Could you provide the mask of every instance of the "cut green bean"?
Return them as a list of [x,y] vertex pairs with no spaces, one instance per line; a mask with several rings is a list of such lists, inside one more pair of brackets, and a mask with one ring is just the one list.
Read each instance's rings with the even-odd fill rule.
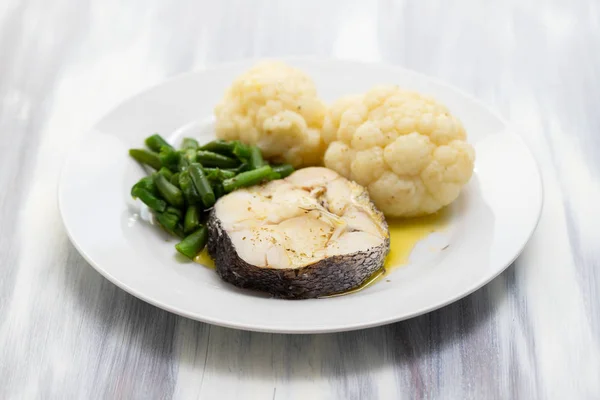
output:
[[141,188],[146,190],[155,195],[157,194],[157,190],[152,177],[150,176],[146,176],[141,179],[132,187],[131,192],[131,196],[136,197],[133,192],[137,188]]
[[211,182],[221,181],[224,179],[220,179],[221,174],[220,173],[221,170],[218,168],[203,168],[204,172],[207,179]]
[[184,231],[182,223],[181,222],[177,224],[173,231],[173,233],[181,239],[185,238],[186,235]]
[[160,151],[159,156],[160,161],[163,167],[165,167],[174,172],[178,171],[178,167],[180,158],[180,153],[175,150],[171,147],[162,146]]
[[224,179],[222,180],[232,178],[236,175],[236,172],[229,170],[220,170],[219,175]]
[[219,183],[214,183],[211,185],[214,193],[215,195],[215,199],[219,199],[221,197],[226,194],[224,190],[223,186],[221,182],[217,182]]
[[206,176],[203,170],[201,165],[197,163],[193,163],[189,166],[188,170],[193,182],[195,187],[200,195],[203,203],[206,208],[209,208],[213,206],[215,202],[215,197],[214,193]]
[[179,188],[179,179],[180,173],[178,172],[174,174],[172,174],[172,176],[170,179],[171,184]]
[[179,171],[183,171],[187,169],[188,166],[192,163],[193,163],[197,162],[197,151],[193,149],[188,149],[180,153],[180,156],[178,166]]
[[175,235],[175,230],[177,226],[179,219],[176,215],[166,212],[161,213],[155,213],[155,217],[160,224],[166,230],[170,233]]
[[190,163],[186,157],[184,156],[180,156],[178,164],[178,170],[181,172],[186,171]]
[[187,149],[185,152],[185,157],[191,165],[194,161],[195,163],[198,158],[198,152],[195,150],[191,149]]
[[249,163],[244,162],[235,170],[236,174],[237,174],[248,171],[250,170],[250,166]]
[[167,147],[172,148],[172,146],[163,138],[159,134],[155,134],[145,139],[145,143],[147,147],[156,152],[160,151],[162,147]]
[[277,180],[281,178],[279,173],[275,172],[276,171],[271,171],[267,176],[265,180],[268,181]]
[[220,170],[219,174],[222,179],[222,180],[232,178],[236,175],[236,172],[229,170]]
[[145,164],[157,170],[161,168],[161,162],[158,154],[154,152],[148,150],[142,149],[129,149],[129,155],[137,161],[143,164]]
[[189,149],[185,151],[185,155],[184,156],[190,164],[193,163],[197,162],[197,151],[192,149]]
[[179,158],[178,166],[177,168],[179,172],[182,172],[186,170],[189,165],[189,163],[186,158],[182,156],[182,157]]
[[208,167],[231,168],[237,167],[239,164],[238,160],[216,153],[202,150],[197,152],[197,161],[201,163],[203,166]]
[[223,181],[223,186],[224,190],[228,193],[239,188],[252,186],[261,183],[262,181],[270,178],[273,171],[270,166],[267,165],[260,168],[253,170],[241,173],[234,177]]
[[221,168],[207,167],[203,167],[204,172],[208,175],[210,173],[212,173],[216,171],[221,171],[228,175],[233,174],[237,174],[237,168],[229,169]]
[[170,204],[176,207],[183,207],[184,203],[183,195],[182,191],[168,181],[164,175],[158,173],[154,175],[154,181],[157,188],[159,192],[166,201]]
[[243,161],[249,160],[251,156],[250,147],[241,142],[235,140],[234,145],[233,154],[239,159]]
[[204,171],[209,181],[214,182],[220,182],[226,179],[233,178],[236,174],[237,173],[231,170],[230,170],[215,168],[204,168]]
[[249,161],[250,169],[257,169],[265,165],[260,149],[256,146],[252,146],[250,149],[250,157]]
[[192,138],[184,138],[182,141],[181,147],[183,150],[192,149],[196,150],[199,148],[199,144],[197,140]]
[[288,176],[294,172],[296,170],[289,164],[284,164],[280,165],[272,166],[273,171],[279,174],[279,178],[284,178]]
[[180,221],[183,217],[183,212],[179,209],[171,206],[167,206],[165,212],[168,213],[172,214],[178,217],[178,218]]
[[207,242],[208,238],[208,231],[205,225],[201,227],[191,234],[187,236],[179,243],[175,246],[177,250],[182,254],[191,259],[193,259],[205,246]]
[[194,205],[190,205],[187,209],[185,216],[183,225],[183,229],[185,233],[189,233],[197,229],[200,225],[200,213],[199,208]]
[[138,198],[151,209],[156,211],[161,212],[165,211],[167,204],[164,200],[160,199],[148,190],[142,187],[134,186],[132,191],[132,195],[134,198]]
[[165,167],[161,167],[158,173],[162,175],[169,180],[172,178],[173,174],[169,169]]
[[226,155],[230,155],[233,154],[234,146],[235,148],[235,143],[222,140],[214,140],[200,147],[201,151],[202,150],[213,152]]
[[188,205],[193,205],[201,202],[201,198],[195,187],[188,170],[184,170],[186,171],[181,172],[179,178],[179,185],[184,195]]

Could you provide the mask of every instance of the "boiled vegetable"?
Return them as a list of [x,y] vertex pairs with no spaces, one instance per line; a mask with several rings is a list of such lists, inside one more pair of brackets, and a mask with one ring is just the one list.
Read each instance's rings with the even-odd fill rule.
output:
[[208,231],[206,227],[202,226],[197,230],[193,233],[187,236],[179,243],[175,246],[178,251],[182,254],[191,259],[193,259],[205,246],[208,240]]
[[165,176],[159,173],[154,175],[154,181],[157,188],[162,197],[170,204],[176,207],[182,207],[184,204],[183,194],[181,190],[169,182]]
[[147,165],[157,170],[161,168],[162,164],[158,154],[154,152],[148,150],[142,149],[129,149],[129,155],[139,162]]
[[147,138],[146,137],[145,143],[147,147],[156,152],[160,151],[162,147],[166,147],[171,148],[173,147],[163,138],[159,134],[155,134],[151,136]]
[[200,150],[197,154],[197,159],[203,166],[208,167],[233,168],[239,166],[239,161],[233,158],[228,157],[221,154],[215,153],[213,152]]
[[208,235],[207,229],[202,224],[211,209],[219,198],[234,190],[285,177],[294,171],[293,166],[286,164],[270,167],[257,146],[249,146],[239,141],[216,140],[201,146],[194,138],[184,138],[179,149],[173,148],[161,135],[156,134],[147,138],[145,142],[149,149],[132,149],[128,152],[136,161],[154,168],[156,172],[142,178],[131,187],[131,196],[140,200],[152,211],[157,221],[168,233],[184,239],[176,246],[179,252],[191,258],[204,248]]
[[197,163],[194,163],[189,166],[188,170],[193,182],[196,189],[200,195],[203,203],[206,208],[210,208],[215,202],[215,196],[211,186],[207,178],[202,169],[201,165]]
[[226,192],[230,192],[239,188],[247,187],[252,186],[258,184],[267,179],[271,176],[272,170],[270,166],[267,165],[260,168],[253,170],[241,173],[234,177],[223,181],[223,187]]

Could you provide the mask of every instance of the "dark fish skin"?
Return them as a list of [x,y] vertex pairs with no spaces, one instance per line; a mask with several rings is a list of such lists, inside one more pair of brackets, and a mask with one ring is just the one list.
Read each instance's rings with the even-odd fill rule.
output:
[[240,288],[252,289],[269,293],[275,297],[286,299],[310,299],[344,292],[356,288],[366,281],[373,273],[382,268],[390,247],[389,237],[380,245],[364,252],[358,252],[346,255],[329,257],[313,264],[301,268],[291,269],[273,269],[251,265],[242,260],[238,255],[229,236],[223,228],[213,208],[207,224],[209,231],[208,251],[215,262],[217,272],[222,279]]

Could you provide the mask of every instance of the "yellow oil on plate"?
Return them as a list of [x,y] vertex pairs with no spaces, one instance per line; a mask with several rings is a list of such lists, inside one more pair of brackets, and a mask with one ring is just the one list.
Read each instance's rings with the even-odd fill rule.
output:
[[[387,221],[390,234],[390,252],[387,257],[383,269],[376,272],[366,281],[360,286],[345,292],[323,297],[330,297],[350,294],[364,289],[379,281],[396,269],[408,263],[411,252],[419,242],[435,232],[440,232],[444,230],[448,224],[450,219],[450,213],[447,208],[436,213],[422,217],[402,219],[388,219]],[[215,265],[206,248],[202,252],[195,257],[194,261],[211,269],[215,269]]]
[[418,242],[424,239],[432,233],[442,231],[448,225],[450,218],[450,212],[445,209],[437,213],[428,216],[406,219],[387,219],[390,235],[390,252],[386,260],[384,267],[387,273],[392,270],[408,263],[409,257],[413,249]]
[[210,256],[206,247],[205,247],[202,252],[197,255],[194,259],[194,261],[207,267],[211,269],[216,269],[214,262],[214,261]]

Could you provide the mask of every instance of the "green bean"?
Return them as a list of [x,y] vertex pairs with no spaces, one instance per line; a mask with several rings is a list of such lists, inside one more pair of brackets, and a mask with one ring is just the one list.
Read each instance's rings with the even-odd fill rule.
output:
[[242,172],[245,172],[250,170],[250,166],[249,163],[244,162],[235,170],[236,174],[238,174]]
[[252,146],[250,149],[250,157],[249,161],[250,169],[256,169],[261,167],[265,165],[260,149],[256,146]]
[[178,217],[178,218],[180,221],[183,217],[183,213],[181,210],[171,206],[167,206],[165,212],[168,213],[172,214]]
[[281,179],[281,178],[280,174],[272,170],[267,176],[265,180],[269,181]]
[[158,173],[162,175],[169,180],[172,178],[173,174],[169,169],[165,167],[161,167]]
[[237,173],[231,170],[230,170],[215,168],[204,168],[204,171],[209,181],[214,182],[218,182],[234,177]]
[[195,187],[188,170],[186,170],[180,173],[179,180],[180,187],[189,206],[201,202],[201,198]]
[[211,182],[220,181],[220,171],[222,171],[218,168],[203,168],[203,170],[207,179]]
[[234,159],[217,153],[205,151],[200,150],[197,154],[197,160],[204,166],[209,167],[232,168],[237,167],[240,163]]
[[182,254],[191,259],[193,259],[205,246],[207,242],[208,238],[208,231],[205,225],[201,227],[191,234],[187,236],[179,243],[175,246],[177,250]]
[[257,184],[261,182],[266,179],[270,178],[273,171],[270,166],[267,165],[260,168],[253,170],[241,173],[234,177],[223,181],[223,186],[224,190],[228,193],[234,190],[239,188],[252,186]]
[[226,179],[233,178],[236,174],[236,172],[229,170],[220,170],[220,172],[219,173],[223,180]]
[[179,183],[179,179],[180,173],[178,172],[174,174],[172,174],[172,176],[170,179],[171,184],[179,188],[180,184]]
[[148,190],[142,187],[138,186],[134,186],[132,191],[132,195],[134,198],[138,198],[151,209],[156,211],[161,212],[165,211],[167,204],[164,200],[160,199]]
[[250,148],[242,142],[236,141],[234,143],[233,153],[236,157],[242,161],[245,161],[250,159],[251,155]]
[[159,156],[162,165],[175,173],[178,169],[178,166],[181,154],[175,150],[171,147],[163,146],[160,151]]
[[187,149],[185,152],[184,156],[190,164],[193,163],[197,162],[197,151],[196,151],[192,149]]
[[190,162],[188,160],[185,156],[180,156],[178,164],[178,170],[181,172],[186,171],[189,166]]
[[186,235],[183,229],[183,225],[180,223],[178,223],[175,228],[174,228],[172,233],[182,239],[185,238]]
[[157,190],[152,177],[150,176],[146,176],[141,179],[135,184],[133,186],[131,190],[131,194],[134,198],[135,197],[133,192],[137,188],[141,188],[146,190],[155,195],[157,194]]
[[160,173],[156,173],[154,176],[154,181],[157,188],[159,192],[166,201],[170,204],[176,207],[183,207],[184,203],[183,195],[182,191],[168,181],[166,177]]
[[195,205],[190,205],[187,209],[184,220],[183,227],[185,233],[189,233],[193,231],[199,227],[200,223],[200,212]]
[[179,218],[175,215],[170,213],[155,213],[155,216],[160,225],[169,233],[174,236],[181,238],[185,238],[185,234],[182,227],[182,223],[178,222]]
[[191,163],[195,163],[197,158],[197,151],[192,149],[188,149],[179,153],[181,153],[181,155],[179,160],[178,167],[179,171],[183,171],[187,169],[187,168]]
[[182,141],[181,147],[183,150],[192,149],[196,150],[199,148],[199,144],[198,141],[192,138],[184,138]]
[[157,170],[161,168],[161,162],[158,154],[148,150],[142,149],[129,149],[129,155],[137,161],[143,164],[145,164]]
[[181,210],[169,205],[163,213],[156,213],[156,217],[160,224],[170,233],[181,238],[185,237],[185,233],[183,229],[182,218],[183,218],[183,214]]
[[211,185],[216,199],[218,199],[224,195],[225,193],[223,186],[221,182],[216,182]]
[[171,213],[164,212],[162,213],[155,213],[155,217],[163,228],[169,232],[175,235],[175,229],[180,218]]
[[234,153],[233,152],[235,146],[235,142],[229,142],[222,140],[214,140],[200,147],[201,151],[202,150],[213,152],[226,155],[230,155]]
[[193,182],[195,187],[200,195],[203,203],[206,208],[209,208],[213,206],[215,202],[215,196],[210,184],[203,171],[201,164],[193,163],[189,166],[188,170]]
[[156,152],[160,151],[162,147],[167,147],[172,148],[172,146],[163,138],[159,134],[155,134],[145,139],[145,143],[147,147]]
[[288,176],[294,172],[295,171],[293,167],[289,164],[284,164],[280,165],[272,166],[273,171],[274,171],[279,174],[279,178],[284,178]]
[[237,174],[237,168],[225,168],[207,167],[203,167],[204,172],[207,174],[208,174],[215,171],[225,171],[226,174],[233,173],[233,174]]

